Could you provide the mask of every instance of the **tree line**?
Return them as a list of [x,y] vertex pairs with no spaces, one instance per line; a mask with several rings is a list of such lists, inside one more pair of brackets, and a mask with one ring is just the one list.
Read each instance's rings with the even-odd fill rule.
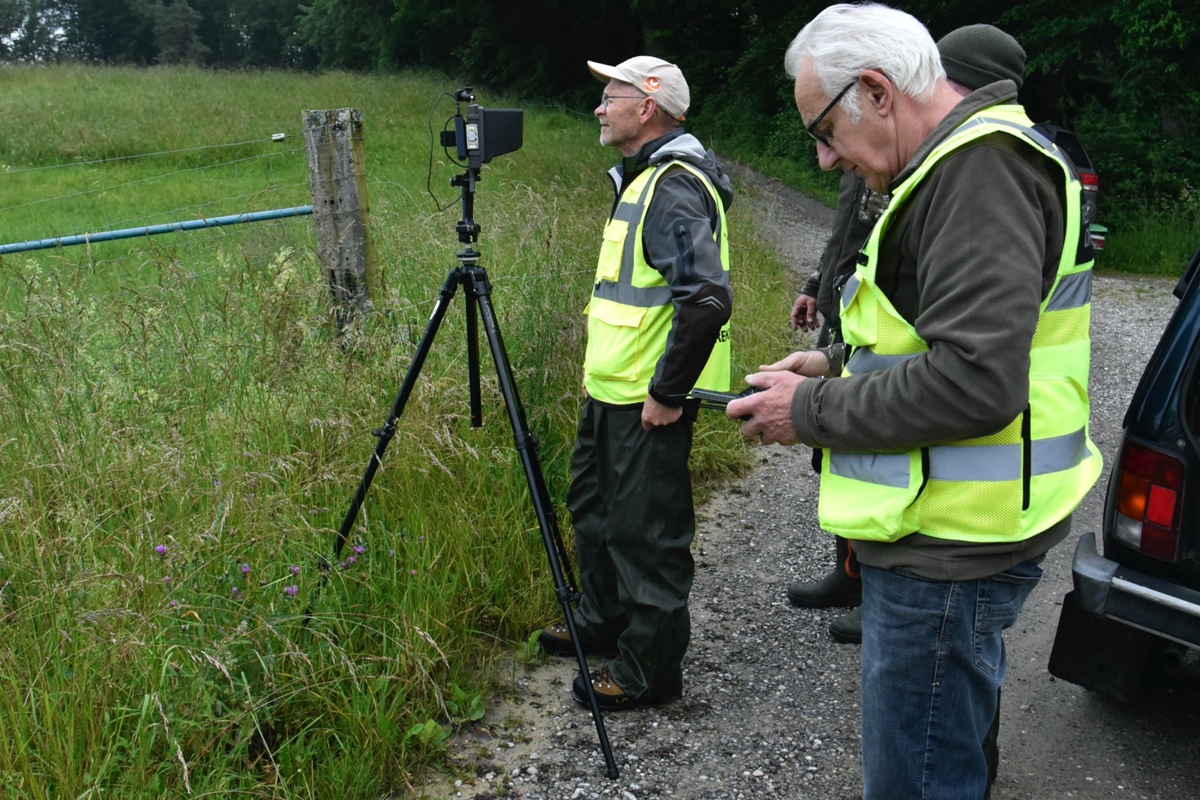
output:
[[[787,44],[804,23],[828,3],[803,0],[498,0],[197,0],[0,0],[0,60],[35,63],[78,61],[102,64],[189,64],[212,68],[263,68],[391,71],[414,68],[437,70],[488,90],[593,108],[598,92],[582,63],[587,58],[614,63],[633,54],[649,52],[680,63],[693,89],[693,124],[748,152],[784,160],[796,157],[799,130],[781,57]],[[1200,4],[1184,0],[1097,0],[1081,5],[1049,0],[916,0],[894,3],[923,20],[936,38],[964,23],[995,23],[1020,40],[1030,56],[1022,98],[1035,120],[1052,119],[1077,130],[1102,176],[1101,206],[1119,212],[1180,211],[1200,216],[1195,190],[1200,179],[1200,88],[1196,81]]]

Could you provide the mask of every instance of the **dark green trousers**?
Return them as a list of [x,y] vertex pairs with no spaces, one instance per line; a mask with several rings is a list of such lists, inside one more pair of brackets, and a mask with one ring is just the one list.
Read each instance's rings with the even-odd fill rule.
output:
[[682,661],[690,640],[690,618],[687,604],[694,577],[694,563],[690,549],[696,528],[688,460],[692,443],[693,415],[686,412],[679,422],[646,432],[641,428],[641,407],[611,408],[587,398],[582,409],[571,467],[572,483],[567,500],[575,533],[582,599],[575,617],[581,640],[589,645],[617,648],[619,655],[610,665],[611,677],[631,697],[665,701],[678,697],[682,690]]

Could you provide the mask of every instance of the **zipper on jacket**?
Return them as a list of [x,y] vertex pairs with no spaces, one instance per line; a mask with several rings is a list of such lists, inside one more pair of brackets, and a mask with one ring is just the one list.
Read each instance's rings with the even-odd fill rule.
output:
[[1028,511],[1030,506],[1032,469],[1031,411],[1028,403],[1022,413],[1021,439],[1022,447],[1022,511]]

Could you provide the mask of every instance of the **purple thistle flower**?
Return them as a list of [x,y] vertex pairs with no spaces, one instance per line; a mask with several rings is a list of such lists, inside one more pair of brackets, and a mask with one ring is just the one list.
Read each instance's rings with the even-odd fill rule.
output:
[[284,587],[284,593],[290,596],[295,596],[298,592],[298,585],[289,585]]
[[244,563],[240,568],[243,575],[245,575],[249,573],[251,569],[249,563]]
[[415,577],[417,575],[417,571],[416,569],[412,569],[411,571],[410,569],[410,575]]
[[155,547],[155,552],[160,556],[166,556],[167,548],[164,544],[160,544]]
[[362,545],[358,545],[353,548],[356,554],[362,554],[366,552],[366,547]]
[[232,586],[234,587],[231,587],[231,596],[236,598],[239,594],[239,590],[236,586]]
[[171,608],[175,608],[178,606],[178,602],[173,599],[169,601],[168,606]]
[[297,575],[301,572],[301,568],[297,565],[291,565],[289,568],[292,573]]
[[357,562],[357,556],[352,555],[347,558],[346,561],[347,564],[353,564]]

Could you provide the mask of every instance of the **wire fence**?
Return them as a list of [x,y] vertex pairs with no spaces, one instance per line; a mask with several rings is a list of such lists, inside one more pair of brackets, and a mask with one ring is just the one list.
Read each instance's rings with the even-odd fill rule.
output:
[[[17,200],[0,205],[0,259],[35,259],[49,263],[132,274],[148,263],[165,260],[200,270],[220,252],[235,253],[248,270],[269,267],[282,251],[316,256],[316,242],[304,146],[290,146],[303,135],[290,131],[255,139],[16,169],[0,169],[0,196]],[[558,270],[516,274],[500,268],[488,276],[499,291],[524,295],[552,284],[588,279],[590,266],[573,269],[564,264]],[[204,189],[225,186],[224,176],[252,165],[266,165],[254,175],[289,176],[289,180],[260,180],[248,190],[200,197]],[[369,183],[377,194],[401,198],[401,207],[416,208],[422,203],[406,186],[385,176],[371,176]],[[454,224],[446,222],[444,259],[417,267],[430,270],[430,280],[439,281],[455,263]],[[437,298],[432,290],[426,296],[388,299],[391,314],[427,314]],[[145,188],[153,198],[184,196],[189,200],[174,206],[154,208],[127,199]],[[237,157],[214,160],[206,164],[176,168],[179,159],[239,150]],[[104,181],[132,164],[142,173],[125,180]],[[435,196],[430,203],[440,215],[458,203],[441,203]],[[185,186],[199,182],[201,187],[167,191],[163,186]],[[146,168],[157,161],[167,162],[167,169]],[[243,189],[251,185],[243,174],[237,182]],[[54,191],[80,182],[88,187]],[[78,174],[67,181],[60,176]]]
[[[19,247],[23,243],[69,238],[63,245],[84,244],[98,240],[94,234],[131,228],[146,229],[146,236],[168,231],[172,223],[194,223],[203,219],[230,218],[259,213],[278,207],[298,207],[297,199],[307,200],[307,185],[304,179],[304,146],[279,148],[278,144],[299,138],[280,132],[264,139],[200,146],[76,162],[0,171],[0,195],[20,199],[0,206],[0,229],[5,233],[0,254],[45,247]],[[238,150],[236,157],[174,169],[183,156]],[[166,208],[147,208],[146,195],[171,199],[185,198],[189,201]],[[226,181],[231,186],[252,186],[252,190],[229,194],[216,193]],[[279,176],[285,180],[248,181],[246,173],[253,165],[256,175]],[[146,168],[153,160],[168,164],[166,169]],[[126,167],[136,172],[126,180],[117,179]],[[261,151],[247,154],[245,149],[256,147]]]

